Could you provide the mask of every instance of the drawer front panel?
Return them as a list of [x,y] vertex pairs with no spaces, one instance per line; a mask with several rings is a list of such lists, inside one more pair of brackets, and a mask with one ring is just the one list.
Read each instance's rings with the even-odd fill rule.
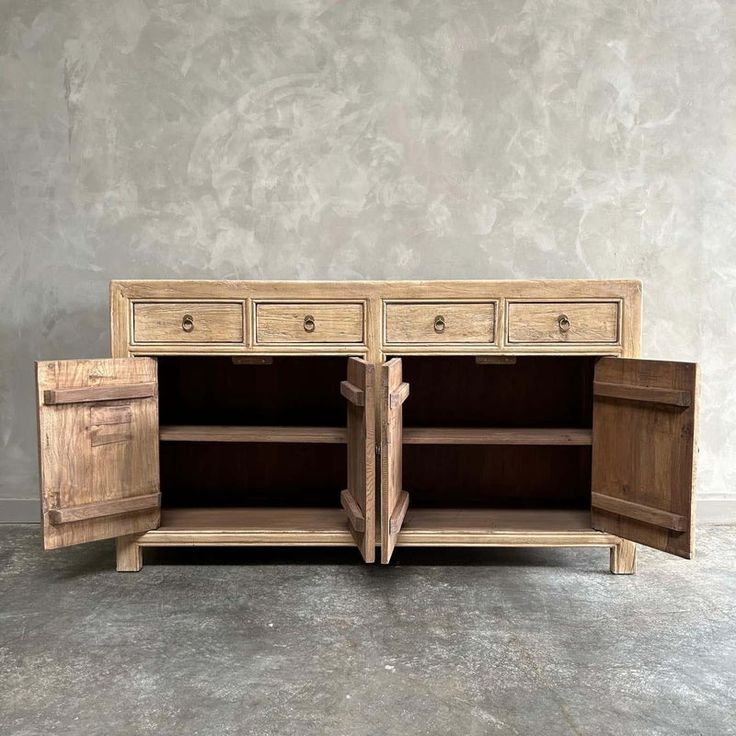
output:
[[494,302],[434,302],[392,303],[388,302],[385,309],[385,344],[480,344],[487,345],[495,343],[495,322],[496,308]]
[[256,344],[297,344],[309,343],[360,344],[364,342],[364,305],[360,303],[256,303],[255,323]]
[[242,343],[244,339],[244,317],[243,304],[239,302],[178,302],[156,303],[136,302],[133,306],[133,340],[137,343],[178,343],[182,344],[199,343]]
[[508,342],[518,344],[546,344],[563,343],[576,344],[595,343],[616,344],[619,340],[619,302],[531,302],[527,303],[513,302],[508,303]]

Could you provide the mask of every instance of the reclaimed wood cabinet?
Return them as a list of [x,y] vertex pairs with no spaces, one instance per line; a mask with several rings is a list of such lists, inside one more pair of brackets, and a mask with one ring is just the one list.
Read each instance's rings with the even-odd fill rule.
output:
[[37,363],[43,541],[46,549],[117,537],[117,570],[139,571],[145,546],[325,545],[357,547],[365,562],[390,562],[396,546],[584,546],[609,548],[611,572],[633,573],[637,542],[686,558],[693,553],[693,479],[697,390],[695,364],[640,360],[641,286],[638,281],[257,282],[225,281],[115,281],[111,283],[112,358]]

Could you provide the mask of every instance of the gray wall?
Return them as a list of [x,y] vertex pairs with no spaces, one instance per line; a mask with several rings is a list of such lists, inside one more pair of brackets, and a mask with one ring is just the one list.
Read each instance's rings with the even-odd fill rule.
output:
[[419,278],[640,277],[645,285],[645,355],[699,361],[703,370],[699,495],[713,515],[735,514],[736,500],[736,61],[736,3],[711,0],[536,0],[350,1],[170,2],[135,0],[2,0],[0,18],[0,518],[37,518],[37,475],[32,360],[108,355],[107,284],[110,278],[175,277],[276,278]]

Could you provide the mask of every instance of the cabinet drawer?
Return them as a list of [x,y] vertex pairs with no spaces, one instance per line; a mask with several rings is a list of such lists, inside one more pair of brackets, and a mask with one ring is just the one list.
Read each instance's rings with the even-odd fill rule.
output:
[[322,303],[307,302],[303,303],[256,303],[255,326],[256,342],[259,344],[330,343],[356,344],[364,342],[364,307],[362,303]]
[[133,341],[139,343],[242,343],[244,339],[244,319],[243,304],[239,302],[175,302],[157,303],[136,302],[133,306]]
[[581,344],[588,343],[617,343],[619,338],[619,303],[615,301],[607,302],[512,302],[508,303],[508,342],[520,344],[561,343]]
[[408,303],[388,302],[385,311],[385,344],[410,344],[414,343],[443,344],[493,344],[495,340],[495,302],[416,302]]

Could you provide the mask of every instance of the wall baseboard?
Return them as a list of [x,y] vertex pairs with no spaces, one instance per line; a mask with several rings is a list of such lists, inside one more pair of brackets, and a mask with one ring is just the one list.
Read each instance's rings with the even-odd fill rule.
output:
[[732,496],[708,495],[704,495],[696,498],[697,505],[696,512],[696,522],[706,524],[731,524],[736,523],[736,497]]
[[0,498],[0,523],[40,523],[40,501],[37,499],[6,499]]
[[[696,519],[698,523],[709,524],[729,524],[736,523],[736,496],[704,496],[697,499]],[[0,523],[40,523],[40,505],[37,499],[0,499]]]

